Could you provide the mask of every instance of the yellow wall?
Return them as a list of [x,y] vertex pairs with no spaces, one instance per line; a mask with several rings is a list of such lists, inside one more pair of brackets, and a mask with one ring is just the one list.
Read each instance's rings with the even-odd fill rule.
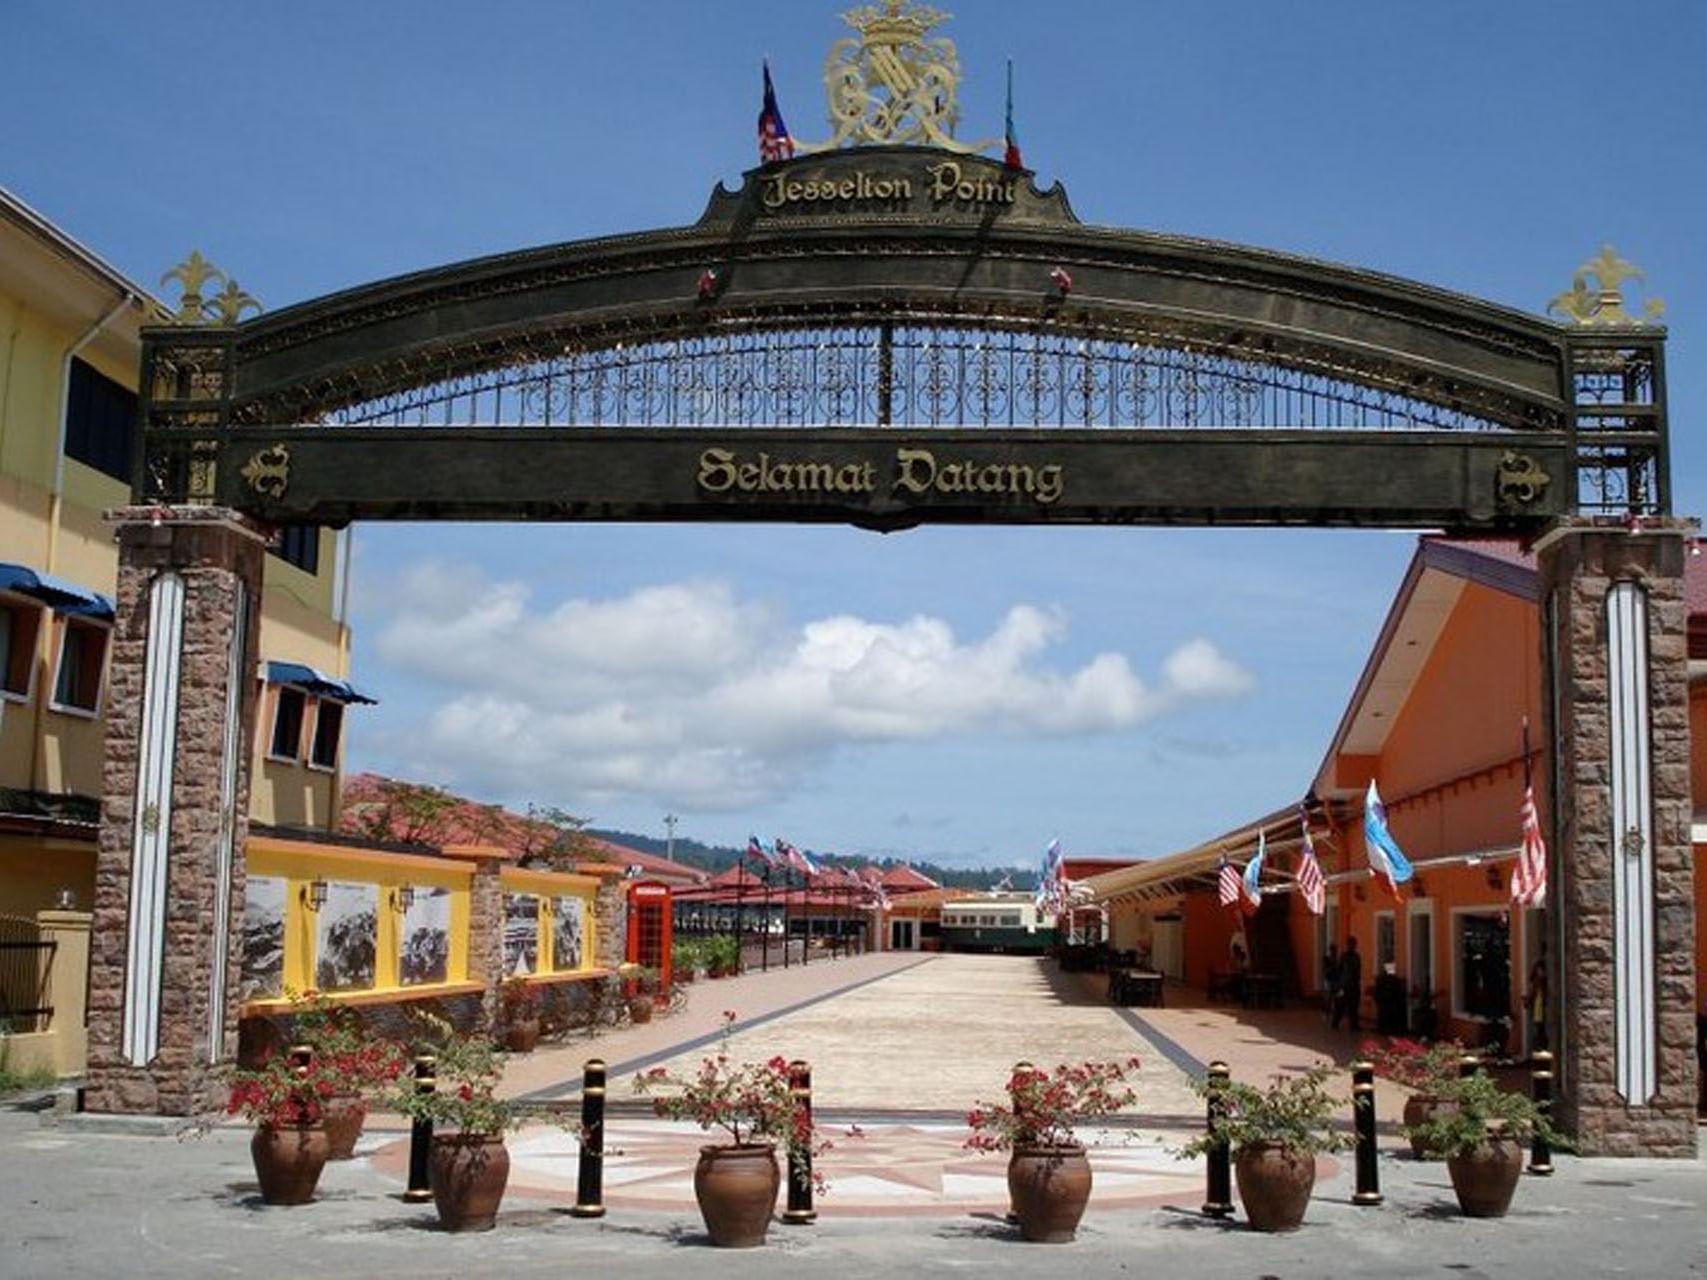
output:
[[[447,986],[466,983],[468,972],[471,867],[448,860],[256,838],[245,847],[248,875],[278,877],[286,880],[284,985],[287,992],[301,993],[314,989],[316,966],[316,919],[307,902],[309,886],[316,880],[373,884],[379,887],[374,993],[395,993],[403,989],[414,995],[432,992],[440,988],[413,984],[404,989],[399,976],[403,909],[395,891],[407,885],[439,887],[451,890],[450,952],[447,967]],[[271,1009],[289,1001],[251,1001],[251,1009]]]
[[[596,895],[600,881],[597,877],[507,867],[500,872],[500,887],[505,894],[532,894],[539,899],[538,975],[595,969],[597,965]],[[560,968],[555,957],[553,924],[557,897],[579,897],[583,903],[583,928],[581,963],[573,969]]]
[[0,914],[34,917],[35,912],[56,907],[61,889],[72,890],[77,909],[88,910],[92,908],[95,876],[95,846],[93,840],[86,842],[61,838],[0,835]]

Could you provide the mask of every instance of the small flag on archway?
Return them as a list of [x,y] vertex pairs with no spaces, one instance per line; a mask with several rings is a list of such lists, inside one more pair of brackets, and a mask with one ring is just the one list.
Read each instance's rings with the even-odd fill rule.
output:
[[758,142],[761,162],[766,163],[793,158],[794,152],[794,142],[789,134],[778,105],[767,60],[763,67],[763,105],[758,121]]
[[1022,170],[1024,166],[1014,120],[1013,89],[1013,66],[1011,58],[1007,64],[1007,93],[1005,127],[1005,147],[1004,164],[1008,169]]

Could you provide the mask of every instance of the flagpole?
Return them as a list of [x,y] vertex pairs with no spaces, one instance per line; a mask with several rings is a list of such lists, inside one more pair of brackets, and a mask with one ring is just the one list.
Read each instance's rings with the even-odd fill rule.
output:
[[771,915],[771,867],[766,861],[764,872],[764,890],[762,923],[761,972],[768,972],[768,958]]

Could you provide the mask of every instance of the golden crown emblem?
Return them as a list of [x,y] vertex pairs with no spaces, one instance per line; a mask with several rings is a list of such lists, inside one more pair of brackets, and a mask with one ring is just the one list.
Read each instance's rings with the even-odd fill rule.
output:
[[951,14],[908,0],[886,0],[880,5],[864,5],[845,12],[841,19],[858,34],[836,41],[827,57],[824,78],[833,137],[822,143],[796,142],[801,152],[820,152],[848,146],[924,144],[962,153],[987,150],[998,142],[986,141],[969,145],[958,142],[960,67],[952,40],[931,36],[932,30],[950,19]]
[[924,5],[907,6],[907,0],[886,0],[883,7],[868,5],[850,10],[842,15],[843,21],[860,33],[867,45],[900,45],[921,41],[927,32],[950,19],[951,15]]

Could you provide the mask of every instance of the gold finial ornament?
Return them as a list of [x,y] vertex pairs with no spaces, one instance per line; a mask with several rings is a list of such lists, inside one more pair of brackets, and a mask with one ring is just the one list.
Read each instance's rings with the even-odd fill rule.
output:
[[227,277],[224,289],[206,305],[212,310],[211,320],[223,325],[232,325],[240,322],[245,311],[252,311],[258,314],[262,309],[258,299],[241,289],[235,279]]
[[946,38],[929,38],[929,33],[952,15],[908,0],[883,0],[883,4],[858,7],[843,13],[843,20],[859,34],[836,41],[827,57],[824,77],[832,136],[827,142],[798,144],[802,152],[818,152],[859,145],[924,144],[962,153],[980,152],[1000,144],[996,139],[970,145],[954,140],[959,118],[958,91],[961,73],[954,43]]
[[201,324],[207,321],[202,290],[209,283],[226,281],[226,275],[194,249],[187,259],[164,274],[159,282],[163,285],[176,281],[183,288],[178,310],[173,318],[176,324]]
[[1604,245],[1597,256],[1580,267],[1574,275],[1571,288],[1555,297],[1549,304],[1548,311],[1562,316],[1579,325],[1600,327],[1635,326],[1658,323],[1664,314],[1664,302],[1656,297],[1645,301],[1642,317],[1634,316],[1626,309],[1622,286],[1627,280],[1645,280],[1643,272],[1621,256],[1609,245]]

